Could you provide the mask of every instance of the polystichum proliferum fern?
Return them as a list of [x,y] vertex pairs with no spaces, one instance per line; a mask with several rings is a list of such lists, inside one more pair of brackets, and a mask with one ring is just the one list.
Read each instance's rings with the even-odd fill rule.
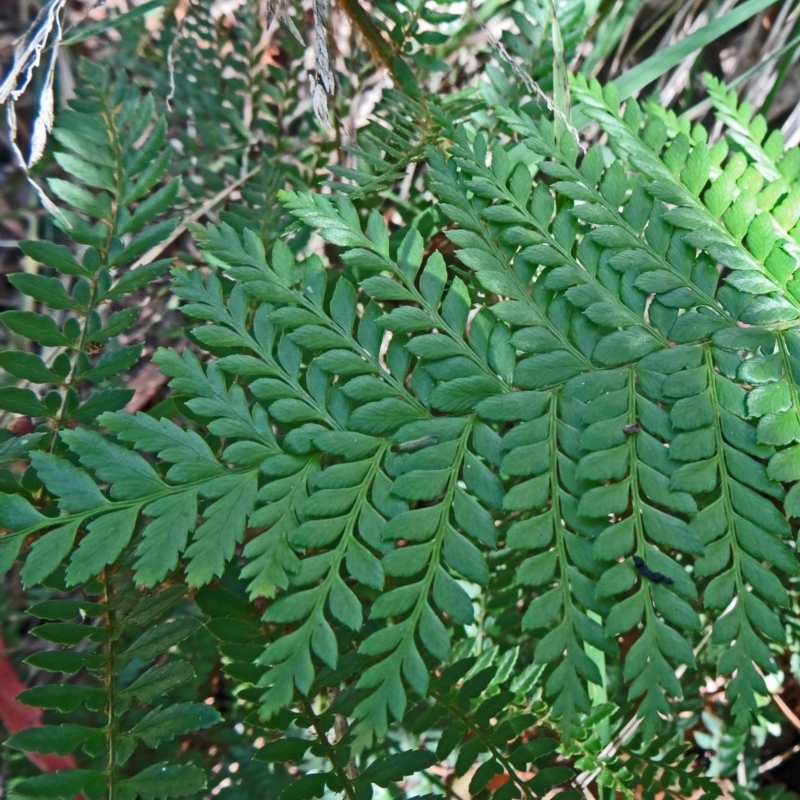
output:
[[[256,233],[209,225],[198,238],[213,274],[176,270],[173,285],[206,358],[165,348],[156,357],[191,425],[114,411],[99,418],[107,433],[83,429],[61,431],[66,457],[34,454],[33,465],[60,512],[47,515],[19,496],[0,496],[0,520],[14,542],[31,539],[37,577],[66,565],[67,581],[76,586],[133,552],[134,582],[152,587],[179,569],[193,588],[233,577],[252,600],[268,597],[257,654],[256,670],[247,671],[262,718],[285,730],[290,715],[319,730],[343,718],[332,770],[314,784],[361,797],[348,759],[378,741],[420,701],[448,720],[442,757],[461,744],[460,770],[487,753],[476,791],[498,773],[514,774],[496,795],[533,797],[570,778],[565,772],[523,776],[543,751],[508,743],[544,716],[566,739],[581,740],[582,725],[603,699],[636,701],[646,741],[669,718],[683,688],[679,677],[705,647],[717,649],[734,715],[746,726],[765,687],[761,673],[775,671],[772,646],[782,641],[789,594],[784,583],[799,572],[788,519],[800,515],[800,433],[797,251],[798,159],[735,107],[736,135],[710,146],[703,128],[629,101],[621,110],[612,93],[578,82],[573,96],[608,135],[610,146],[582,147],[570,132],[512,110],[499,110],[500,134],[471,136],[430,105],[442,146],[428,149],[429,186],[459,262],[430,251],[413,225],[390,231],[378,211],[364,215],[348,198],[284,192],[281,199],[299,222],[314,229],[342,255],[341,272],[279,241],[268,254]],[[616,774],[621,786],[655,769],[647,751]],[[495,683],[462,659],[472,645],[492,657],[482,668],[506,673]],[[490,723],[496,710],[518,705],[520,715],[499,731]],[[464,689],[463,708],[441,685],[443,675]],[[391,775],[430,763],[426,755],[409,757]],[[330,689],[336,696],[322,712],[311,701]],[[505,685],[518,657],[526,679]],[[59,544],[67,531],[80,534],[76,548]],[[476,645],[469,631],[479,621],[482,641]]]

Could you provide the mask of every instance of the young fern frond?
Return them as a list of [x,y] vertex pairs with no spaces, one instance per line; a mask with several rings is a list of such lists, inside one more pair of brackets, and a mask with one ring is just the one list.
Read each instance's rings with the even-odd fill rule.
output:
[[[438,127],[432,118],[426,103],[399,92],[387,90],[383,93],[381,105],[376,111],[373,119],[359,134],[358,145],[344,148],[354,161],[354,166],[330,165],[330,172],[341,180],[328,180],[326,184],[338,192],[346,194],[352,199],[374,196],[384,198],[391,197],[392,188],[403,181],[404,174],[416,164],[424,160],[425,149],[430,142],[435,141]],[[405,198],[399,198],[398,202],[405,203],[409,201]]]

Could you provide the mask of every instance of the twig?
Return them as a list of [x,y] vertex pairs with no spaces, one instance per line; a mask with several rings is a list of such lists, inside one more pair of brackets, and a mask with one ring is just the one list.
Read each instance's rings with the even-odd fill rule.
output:
[[228,196],[257,174],[261,166],[257,166],[224,188],[181,221],[172,233],[163,241],[149,250],[133,263],[130,268],[134,269],[152,262],[187,230],[189,225],[197,221]]

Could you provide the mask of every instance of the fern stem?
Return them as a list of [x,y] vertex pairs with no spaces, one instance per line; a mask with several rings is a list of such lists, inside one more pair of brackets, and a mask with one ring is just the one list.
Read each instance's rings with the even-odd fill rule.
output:
[[315,735],[334,771],[341,782],[343,795],[350,800],[357,800],[358,795],[356,787],[348,773],[347,765],[342,768],[337,759],[337,743],[331,743],[328,738],[326,730],[320,719],[315,713],[311,703],[307,697],[301,696],[301,702],[303,710],[311,720]]
[[101,93],[104,106],[101,115],[104,120],[109,145],[115,156],[115,183],[114,190],[109,199],[112,219],[102,221],[108,228],[102,248],[98,248],[99,262],[94,271],[94,276],[88,280],[89,294],[80,323],[79,337],[72,349],[69,371],[63,383],[63,389],[58,410],[55,416],[50,445],[50,452],[54,451],[57,435],[62,426],[69,400],[69,390],[76,382],[76,376],[79,364],[80,356],[84,351],[90,324],[90,315],[95,306],[98,290],[98,276],[107,268],[108,256],[117,226],[120,207],[119,200],[123,195],[123,183],[125,178],[124,161],[124,149],[118,135],[113,102],[106,93]]
[[107,568],[102,574],[107,621],[106,630],[104,677],[107,694],[107,718],[106,729],[107,759],[106,774],[107,800],[118,800],[119,772],[117,745],[119,730],[119,714],[117,704],[117,663],[116,610],[113,603],[113,584]]
[[375,24],[370,16],[361,5],[359,0],[342,0],[341,5],[346,14],[359,30],[367,41],[375,55],[388,69],[395,83],[400,83],[396,73],[395,60],[398,56],[379,28]]
[[496,745],[493,739],[485,733],[481,726],[473,723],[472,719],[462,710],[458,703],[451,703],[432,686],[429,695],[438,703],[446,708],[453,721],[462,723],[484,746],[487,752],[491,753],[492,757],[501,765],[511,781],[516,785],[527,800],[535,800],[536,797],[523,779],[517,775],[516,769],[511,762]]

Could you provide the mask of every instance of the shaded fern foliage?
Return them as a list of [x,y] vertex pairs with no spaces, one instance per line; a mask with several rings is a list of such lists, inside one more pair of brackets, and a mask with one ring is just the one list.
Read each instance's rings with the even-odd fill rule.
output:
[[[8,740],[8,746],[27,751],[65,753],[82,752],[89,756],[105,755],[106,768],[65,770],[29,778],[13,785],[15,798],[76,797],[96,798],[181,797],[198,792],[205,787],[205,770],[196,764],[155,762],[126,777],[121,777],[137,747],[155,748],[176,736],[211,726],[222,720],[218,711],[202,702],[157,701],[197,677],[189,661],[164,655],[198,630],[201,624],[197,615],[179,615],[165,621],[164,617],[185,595],[185,587],[180,585],[138,598],[128,580],[106,575],[101,582],[87,582],[87,591],[101,593],[92,601],[57,599],[40,602],[27,610],[30,615],[47,621],[31,630],[34,636],[56,646],[28,657],[31,667],[65,675],[65,683],[52,683],[29,689],[18,697],[21,702],[60,712],[61,719],[73,720],[20,731]],[[70,677],[84,669],[96,679],[93,683],[71,681]],[[75,720],[84,709],[90,718],[79,725]]]
[[[160,275],[166,261],[124,270],[173,230],[161,217],[178,198],[175,159],[148,95],[97,67],[85,66],[82,93],[58,122],[55,160],[81,183],[49,182],[65,209],[59,225],[84,250],[80,261],[65,246],[30,242],[22,248],[53,273],[12,279],[42,310],[0,314],[8,329],[58,353],[49,364],[35,353],[0,353],[2,366],[17,377],[53,389],[41,400],[28,388],[0,389],[0,406],[45,421],[25,442],[4,445],[14,459],[30,449],[25,481],[9,476],[0,495],[0,564],[9,571],[18,559],[27,589],[52,580],[92,597],[34,606],[40,638],[65,648],[33,656],[32,666],[96,677],[32,690],[23,700],[70,715],[80,705],[95,719],[16,734],[10,746],[60,753],[83,749],[92,767],[18,782],[14,797],[201,797],[205,784],[200,766],[162,761],[134,772],[127,764],[139,745],[152,748],[223,720],[212,704],[179,698],[179,687],[196,681],[185,642],[203,624],[217,642],[220,670],[237,690],[228,719],[261,743],[255,761],[299,766],[281,776],[284,800],[336,792],[357,799],[428,769],[423,797],[445,797],[431,767],[450,758],[458,777],[470,773],[470,791],[500,798],[578,797],[579,770],[628,795],[657,781],[667,796],[714,796],[715,785],[692,772],[675,713],[713,669],[725,678],[732,725],[744,730],[755,718],[793,607],[787,586],[799,570],[793,538],[800,509],[800,354],[797,226],[800,158],[711,79],[708,92],[729,133],[711,145],[703,127],[576,79],[570,98],[607,136],[607,144],[588,144],[560,118],[528,114],[538,107],[491,109],[472,127],[469,104],[391,95],[354,153],[357,165],[334,169],[333,195],[276,188],[296,182],[265,165],[280,152],[280,118],[263,108],[271,144],[259,175],[218,221],[193,228],[205,270],[176,264],[171,286],[189,323],[190,348],[161,348],[153,359],[169,381],[174,418],[122,411],[130,393],[111,383],[139,358],[137,346],[116,347],[113,338],[134,321],[136,309],[104,309]],[[225,106],[229,127],[202,126],[202,86],[178,77],[174,103],[197,114],[199,147],[234,148],[236,168],[249,168],[240,109]],[[410,169],[425,173],[425,198],[382,215],[374,198]],[[183,199],[192,207],[196,185],[216,190],[231,172],[196,163]],[[285,241],[263,220],[276,196],[293,227]],[[208,78],[225,71],[215,54],[204,53],[198,70]],[[307,245],[311,231],[325,240],[328,262]],[[609,747],[632,717],[639,733]]]

